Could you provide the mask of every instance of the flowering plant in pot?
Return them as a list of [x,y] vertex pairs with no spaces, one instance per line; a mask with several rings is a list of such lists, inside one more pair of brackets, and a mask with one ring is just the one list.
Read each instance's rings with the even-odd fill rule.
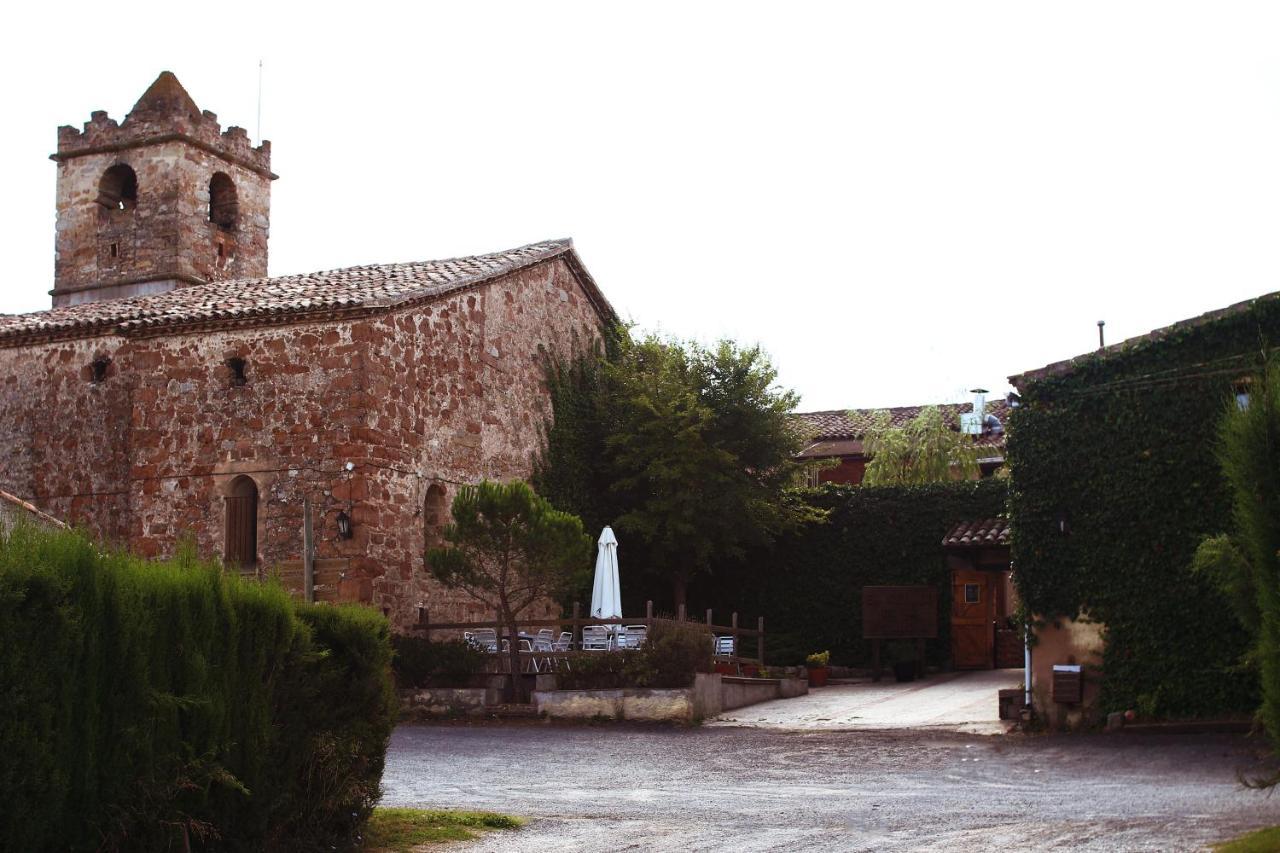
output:
[[831,654],[828,650],[811,654],[806,657],[806,664],[810,686],[826,686],[830,672],[829,662]]

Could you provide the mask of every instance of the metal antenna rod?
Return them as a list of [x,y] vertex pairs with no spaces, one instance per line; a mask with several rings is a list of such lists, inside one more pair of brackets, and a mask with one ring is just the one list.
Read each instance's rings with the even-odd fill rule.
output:
[[1104,332],[1105,320],[1099,320],[1097,322],[1099,338],[1099,349],[1105,349]]
[[259,63],[257,113],[257,123],[256,136],[259,143],[262,141],[261,120],[262,106],[262,89],[263,67],[263,62],[260,58]]

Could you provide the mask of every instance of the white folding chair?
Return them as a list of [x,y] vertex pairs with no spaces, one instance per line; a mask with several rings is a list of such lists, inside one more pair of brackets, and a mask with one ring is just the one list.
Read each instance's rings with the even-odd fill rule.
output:
[[626,626],[627,647],[631,649],[638,649],[644,644],[647,638],[647,626],[643,625],[633,625],[631,626]]
[[718,636],[715,639],[715,654],[718,656],[734,656],[736,652],[735,636],[730,635]]
[[[552,652],[568,652],[572,651],[573,645],[573,634],[570,632],[562,632],[557,640],[552,643],[551,648]],[[568,657],[557,657],[548,659],[553,662],[556,670],[562,667],[567,670],[571,671],[571,663]]]
[[582,631],[582,650],[587,651],[608,651],[610,647],[610,639],[608,627],[601,625],[583,626]]
[[528,654],[528,663],[530,668],[535,674],[541,672],[538,657],[532,653],[539,651],[534,642],[526,638],[519,638],[519,645],[520,651],[522,654],[522,660],[524,660],[523,655]]
[[475,631],[473,635],[474,642],[482,649],[491,653],[496,653],[498,649],[497,634],[496,629],[490,628],[480,628]]

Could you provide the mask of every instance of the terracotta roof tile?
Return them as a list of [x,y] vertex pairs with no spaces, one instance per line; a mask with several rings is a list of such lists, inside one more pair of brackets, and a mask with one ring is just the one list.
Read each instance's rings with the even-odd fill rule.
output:
[[561,256],[572,266],[603,317],[613,317],[613,311],[577,258],[570,240],[553,240],[496,253],[443,260],[363,266],[273,278],[233,280],[181,287],[161,294],[95,302],[18,315],[0,316],[0,346],[50,337],[78,337],[105,333],[140,334],[172,327],[253,321],[270,322],[295,315],[320,314],[389,308],[416,301],[424,301]]
[[[794,414],[793,417],[806,439],[813,442],[843,440],[861,440],[880,412],[888,412],[891,426],[901,428],[917,416],[927,405],[918,405],[883,409],[834,410]],[[974,405],[970,402],[957,404],[934,404],[941,410],[944,417],[951,425],[958,427],[958,414],[972,412]],[[1010,408],[1006,400],[997,398],[987,402],[987,413],[995,416],[1003,425],[1008,423]],[[976,444],[1001,448],[1004,444],[1004,433],[991,431],[978,437]]]
[[978,521],[969,521],[960,523],[949,532],[942,542],[944,547],[979,547],[1006,546],[1010,544],[1010,520],[1005,518],[992,518]]

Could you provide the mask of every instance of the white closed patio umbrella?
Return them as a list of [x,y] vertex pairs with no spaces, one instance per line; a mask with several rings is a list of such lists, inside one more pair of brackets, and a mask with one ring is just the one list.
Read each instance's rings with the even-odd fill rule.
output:
[[590,613],[592,617],[603,619],[622,617],[617,550],[617,541],[611,528],[606,525],[598,541],[598,552],[595,570]]

